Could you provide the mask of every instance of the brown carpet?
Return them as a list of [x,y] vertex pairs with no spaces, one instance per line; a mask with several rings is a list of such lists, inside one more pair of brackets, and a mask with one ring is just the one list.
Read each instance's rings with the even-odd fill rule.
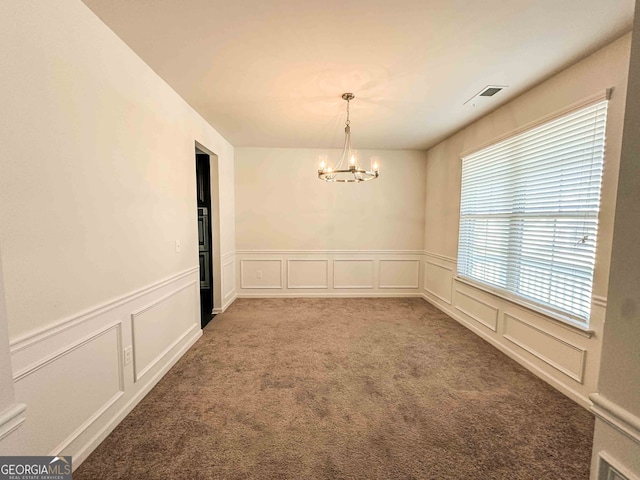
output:
[[217,316],[204,331],[204,335],[74,474],[74,480],[121,479],[466,479],[552,480],[587,479],[594,421],[592,415],[422,299],[237,299],[226,313]]

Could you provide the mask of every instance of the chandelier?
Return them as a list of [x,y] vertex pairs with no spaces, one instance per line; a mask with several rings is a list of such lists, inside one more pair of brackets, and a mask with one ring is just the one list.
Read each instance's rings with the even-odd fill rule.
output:
[[[351,93],[345,93],[341,96],[347,103],[347,117],[345,127],[345,140],[342,154],[338,163],[335,168],[330,167],[326,155],[320,155],[320,163],[318,171],[318,178],[327,182],[352,183],[358,183],[378,178],[379,174],[379,166],[377,157],[371,157],[371,170],[366,170],[360,167],[356,160],[356,153],[351,149],[350,136],[349,102],[356,97]],[[348,161],[348,165],[343,168],[344,163]]]

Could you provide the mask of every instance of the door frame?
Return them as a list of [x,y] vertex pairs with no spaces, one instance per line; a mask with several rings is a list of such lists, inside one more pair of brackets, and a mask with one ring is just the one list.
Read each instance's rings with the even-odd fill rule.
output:
[[[195,148],[210,156],[209,157],[210,167],[211,213],[210,217],[212,234],[212,243],[211,247],[212,261],[212,270],[211,275],[213,283],[213,313],[219,310],[222,306],[222,291],[223,284],[220,250],[220,196],[219,173],[219,160],[218,155],[197,141],[195,141]],[[197,215],[194,214],[194,219],[197,221]],[[194,175],[195,173],[195,161],[194,163]],[[197,228],[197,222],[195,226]]]

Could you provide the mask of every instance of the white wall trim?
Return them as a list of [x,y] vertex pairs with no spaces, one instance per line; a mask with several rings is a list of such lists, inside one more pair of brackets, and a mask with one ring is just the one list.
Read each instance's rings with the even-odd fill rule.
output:
[[[133,362],[134,366],[134,382],[138,383],[137,382],[144,377],[144,375],[157,365],[166,355],[170,351],[177,345],[181,342],[190,334],[195,330],[200,330],[200,325],[192,325],[175,340],[170,344],[151,361],[150,361],[148,365],[139,372],[137,370],[135,367],[135,354]],[[136,347],[135,344],[135,334],[133,337],[134,352]],[[132,316],[132,323],[133,321],[133,314]]]
[[594,333],[592,329],[586,326],[570,317],[545,308],[542,306],[515,295],[511,295],[506,292],[502,292],[480,283],[469,279],[465,277],[455,276],[454,281],[468,286],[486,293],[506,301],[512,304],[529,310],[538,314],[547,321],[558,325],[588,338],[592,337]]
[[[236,271],[236,254],[234,253],[226,254],[223,260],[221,260],[222,263],[220,279],[222,300],[222,307],[214,307],[212,310],[212,314],[222,313],[233,300],[236,289],[236,283],[235,279]],[[227,269],[229,270],[231,277],[230,279],[226,279]],[[227,293],[225,293],[228,283],[232,286]]]
[[412,284],[408,285],[403,285],[381,284],[381,275],[378,276],[379,280],[378,288],[385,289],[419,289],[420,271],[420,260],[408,259],[379,259],[379,267],[384,263],[403,262],[410,262],[414,263],[416,267],[415,280]]
[[235,252],[239,255],[420,255],[424,254],[424,251],[420,250],[238,250]]
[[[329,259],[307,258],[294,258],[292,259],[287,259],[287,276],[286,274],[287,282],[287,289],[329,289]],[[324,262],[326,266],[325,275],[325,281],[324,285],[292,285],[291,282],[291,269],[290,271],[291,264],[297,262]]]
[[219,308],[214,308],[213,313],[217,315],[218,314],[224,313],[228,308],[238,297],[236,292],[233,292],[230,296],[230,298]]
[[107,312],[180,279],[188,276],[200,270],[198,265],[149,285],[143,288],[111,300],[100,305],[72,316],[68,317],[22,335],[10,341],[10,350],[11,354],[17,352],[79,324]]
[[572,388],[567,384],[560,381],[538,366],[501,342],[488,331],[483,329],[475,324],[469,322],[463,318],[452,308],[438,303],[427,295],[421,294],[424,299],[448,315],[456,321],[472,331],[496,348],[529,370],[537,376],[585,408],[590,409],[591,405],[591,401],[584,395]]
[[464,296],[469,298],[477,302],[490,308],[495,311],[495,321],[493,325],[480,318],[474,314],[462,308],[456,304],[455,309],[474,320],[488,328],[494,332],[497,332],[498,319],[499,313],[499,308],[484,301],[470,294],[458,289],[455,289],[455,294]]
[[[245,289],[283,289],[284,269],[284,263],[283,259],[279,258],[249,258],[245,259],[240,259],[240,288]],[[280,272],[279,285],[259,286],[245,286],[244,280],[243,266],[245,262],[259,262],[257,261],[270,262],[280,262]]]
[[446,261],[455,264],[457,264],[457,260],[456,258],[447,256],[432,252],[426,251],[424,251],[421,253],[427,256]]
[[640,418],[625,409],[614,402],[608,399],[599,393],[591,393],[588,398],[593,402],[591,410],[596,416],[617,430],[625,435],[638,444],[640,444]]
[[[425,271],[424,273],[425,277],[424,286],[424,290],[431,295],[450,305],[451,305],[452,301],[451,297],[448,299],[443,297],[437,293],[433,292],[431,289],[427,288],[427,280],[426,282],[428,267],[426,266],[430,265],[452,272],[452,282],[453,280],[453,268],[436,263],[425,260]],[[450,296],[452,291],[450,290]]]
[[[334,259],[333,262],[334,265],[333,272],[332,284],[334,289],[374,289],[375,265],[375,259],[367,257],[365,258],[346,258]],[[343,262],[370,262],[372,266],[371,281],[369,285],[338,285],[336,282],[336,271],[335,264]]]
[[156,374],[149,378],[148,382],[139,390],[122,407],[100,430],[74,454],[74,460],[73,464],[74,470],[80,465],[99,444],[103,441],[140,401],[177,362],[193,345],[202,335],[202,330],[198,328],[188,340],[164,365]]
[[592,305],[598,306],[604,308],[608,307],[607,306],[607,297],[600,296],[596,295],[592,295]]
[[575,373],[547,357],[530,346],[525,344],[517,339],[503,332],[502,337],[526,351],[562,373],[566,375],[581,384],[583,383],[586,350],[567,341],[522,319],[508,313],[504,313],[505,318],[503,328],[506,328],[507,318],[521,323],[566,346],[580,354],[580,362],[579,373]]
[[236,253],[237,252],[233,251],[225,254],[220,257],[220,261],[224,264],[224,260],[229,259],[227,258],[235,257]]
[[122,390],[115,393],[100,409],[95,412],[82,424],[72,433],[48,454],[51,456],[55,456],[59,454],[75,440],[110,408],[125,394]]
[[[35,363],[19,371],[15,372],[13,376],[14,382],[18,382],[42,368],[71,353],[75,350],[81,347],[112,330],[116,329],[119,342],[121,344],[121,335],[122,321],[117,321],[109,324],[89,335],[54,353]],[[123,390],[124,386],[124,382],[121,358],[119,364],[119,379],[120,389]]]
[[2,412],[0,415],[0,440],[1,440],[8,436],[22,425],[26,418],[25,413],[27,406],[24,404],[16,403]]
[[400,298],[424,297],[421,293],[403,293],[369,292],[365,293],[349,292],[327,292],[325,293],[238,293],[236,298],[373,298],[377,297]]

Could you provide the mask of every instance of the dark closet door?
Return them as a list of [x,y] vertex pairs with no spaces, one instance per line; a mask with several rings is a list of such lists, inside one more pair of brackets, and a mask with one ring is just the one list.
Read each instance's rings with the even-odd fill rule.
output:
[[203,329],[212,317],[211,313],[213,309],[213,280],[212,257],[211,245],[212,245],[211,217],[210,174],[210,160],[209,155],[203,154],[196,154],[197,204],[198,202],[198,235],[199,249],[200,283],[201,321]]

